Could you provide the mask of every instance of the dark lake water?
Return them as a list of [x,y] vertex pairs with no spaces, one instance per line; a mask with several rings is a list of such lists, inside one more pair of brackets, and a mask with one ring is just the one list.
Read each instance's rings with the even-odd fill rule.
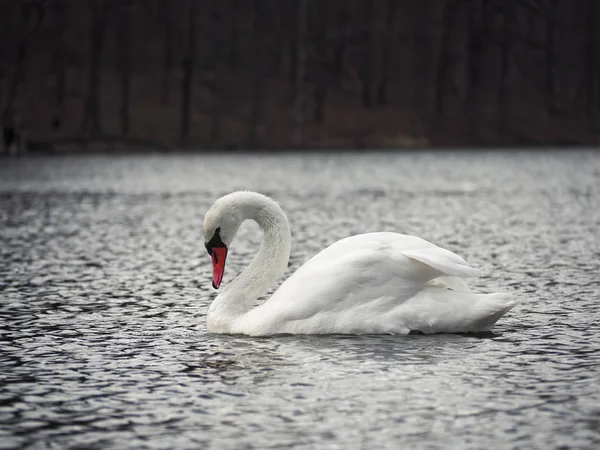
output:
[[[204,449],[553,448],[600,449],[600,152],[509,153],[460,152],[437,154],[323,154],[212,156],[197,155],[29,157],[0,159],[0,448],[43,449],[200,448]],[[257,190],[275,198],[289,215],[294,239],[290,272],[326,245],[352,233],[385,230],[414,234],[459,253],[485,274],[471,283],[477,290],[514,292],[523,300],[487,335],[333,336],[255,338],[206,335],[205,315],[212,298],[210,260],[203,247],[202,222],[205,211],[218,196],[239,189]],[[244,226],[230,253],[224,285],[243,269],[257,249],[260,238],[257,226]]]

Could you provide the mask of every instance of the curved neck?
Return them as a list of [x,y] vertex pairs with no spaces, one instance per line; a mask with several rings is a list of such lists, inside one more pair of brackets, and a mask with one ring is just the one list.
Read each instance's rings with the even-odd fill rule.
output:
[[209,330],[227,331],[233,320],[247,312],[258,298],[266,293],[285,273],[289,260],[291,249],[291,234],[287,218],[277,203],[266,197],[252,195],[240,199],[239,210],[243,220],[254,220],[263,231],[263,237],[259,251],[244,271],[235,279],[218,295],[209,308],[207,319]]

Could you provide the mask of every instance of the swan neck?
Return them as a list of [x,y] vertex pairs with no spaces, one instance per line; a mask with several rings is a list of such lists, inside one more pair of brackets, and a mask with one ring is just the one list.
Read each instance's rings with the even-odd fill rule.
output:
[[217,297],[209,310],[209,320],[216,327],[218,321],[221,332],[224,326],[229,332],[235,321],[252,308],[256,300],[267,292],[285,273],[289,260],[291,249],[291,234],[287,218],[277,203],[263,196],[254,204],[246,204],[244,210],[244,220],[254,220],[263,231],[263,238],[258,252],[244,271],[223,290]]

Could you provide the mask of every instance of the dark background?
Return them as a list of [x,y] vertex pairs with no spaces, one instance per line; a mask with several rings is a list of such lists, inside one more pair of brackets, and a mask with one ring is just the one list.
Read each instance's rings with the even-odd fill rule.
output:
[[96,148],[184,148],[207,149],[232,148],[362,148],[444,146],[596,145],[598,133],[599,97],[600,2],[594,0],[60,0],[0,0],[0,91],[2,121],[19,115],[33,150]]

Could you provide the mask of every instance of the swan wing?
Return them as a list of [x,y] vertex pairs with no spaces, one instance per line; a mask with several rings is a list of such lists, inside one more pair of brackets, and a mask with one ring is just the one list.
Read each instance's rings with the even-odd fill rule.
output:
[[322,251],[305,264],[313,264],[342,257],[351,252],[359,251],[384,252],[396,252],[400,255],[413,259],[441,272],[440,274],[459,277],[475,277],[480,276],[480,271],[472,267],[460,256],[423,239],[415,236],[389,232],[378,232],[352,236],[338,241]]
[[404,255],[438,270],[443,274],[456,277],[476,277],[480,276],[480,271],[470,266],[464,259],[452,252],[436,246],[432,247],[413,249],[401,251]]
[[[283,332],[289,328],[290,332],[296,332],[295,326],[309,327],[314,326],[321,332],[333,332],[326,327],[340,327],[340,319],[359,322],[362,329],[369,329],[364,320],[379,321],[382,315],[390,312],[422,290],[429,281],[440,276],[463,277],[477,276],[479,272],[468,265],[466,261],[457,255],[417,237],[393,233],[380,232],[352,236],[336,242],[312,258],[285,281],[269,300],[246,314],[244,318],[244,330],[253,334],[271,334],[270,328]],[[345,323],[344,330],[352,324]],[[380,326],[373,322],[372,327]]]

